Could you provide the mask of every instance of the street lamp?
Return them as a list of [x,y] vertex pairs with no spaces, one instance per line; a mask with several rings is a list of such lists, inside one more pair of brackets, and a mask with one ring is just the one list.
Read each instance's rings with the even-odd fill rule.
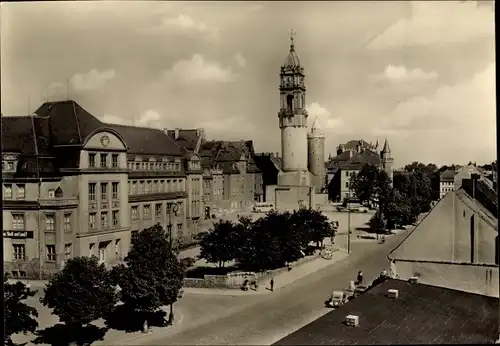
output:
[[180,209],[179,208],[178,204],[174,202],[175,203],[168,203],[167,206],[167,212],[169,216],[169,223],[167,226],[168,231],[169,235],[170,248],[172,249],[173,238],[172,237],[172,213],[178,213],[176,212]]
[[349,183],[348,192],[348,199],[347,203],[348,211],[348,229],[347,248],[348,254],[352,253],[351,252],[351,211],[350,206],[351,192],[351,188]]

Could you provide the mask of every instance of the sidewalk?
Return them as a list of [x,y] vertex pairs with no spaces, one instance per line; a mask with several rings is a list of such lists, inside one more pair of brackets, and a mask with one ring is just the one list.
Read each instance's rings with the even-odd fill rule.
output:
[[[336,263],[346,258],[348,254],[341,250],[333,252],[333,258],[329,260],[324,259],[320,257],[310,260],[304,263],[300,263],[295,266],[292,266],[292,270],[279,273],[274,277],[274,289],[275,291],[320,270]],[[238,296],[267,294],[272,293],[269,289],[270,278],[263,284],[261,283],[258,290],[249,289],[247,292],[240,289],[220,289],[198,288],[184,288],[184,294],[196,294],[215,295]]]

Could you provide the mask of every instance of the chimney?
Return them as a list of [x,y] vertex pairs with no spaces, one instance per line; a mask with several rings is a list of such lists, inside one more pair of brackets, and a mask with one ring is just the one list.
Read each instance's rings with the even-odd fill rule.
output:
[[352,150],[348,150],[349,154],[349,158],[352,158],[353,156],[353,151]]
[[356,327],[360,326],[359,325],[359,316],[355,315],[349,315],[345,317],[345,321],[344,321],[347,326]]
[[277,151],[275,157],[279,158],[277,157],[279,157],[279,153]]
[[399,291],[395,289],[390,289],[388,290],[388,294],[387,296],[392,299],[397,299],[399,295]]
[[179,133],[180,129],[179,128],[175,128],[174,133],[174,138],[176,141],[179,137]]
[[418,284],[418,277],[414,276],[415,277],[410,277],[409,279],[409,283],[412,284]]

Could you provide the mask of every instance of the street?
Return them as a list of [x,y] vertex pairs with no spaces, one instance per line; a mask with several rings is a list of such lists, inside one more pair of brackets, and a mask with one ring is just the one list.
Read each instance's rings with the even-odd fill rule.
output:
[[[358,270],[362,270],[368,283],[388,266],[387,253],[407,235],[406,231],[388,238],[385,244],[380,244],[376,242],[353,242],[352,246],[353,254],[346,259],[330,267],[325,268],[272,293],[238,298],[234,297],[218,298],[235,303],[232,309],[228,309],[227,303],[220,307],[210,309],[201,305],[197,311],[189,311],[188,304],[192,307],[194,296],[187,296],[178,305],[184,316],[184,322],[171,330],[161,331],[133,340],[134,344],[164,345],[169,344],[239,344],[243,345],[270,344],[281,338],[329,311],[323,303],[334,290],[347,288],[349,280],[354,280]],[[209,301],[214,297],[206,295],[199,298],[202,305],[204,301]],[[189,319],[196,314],[198,321]]]

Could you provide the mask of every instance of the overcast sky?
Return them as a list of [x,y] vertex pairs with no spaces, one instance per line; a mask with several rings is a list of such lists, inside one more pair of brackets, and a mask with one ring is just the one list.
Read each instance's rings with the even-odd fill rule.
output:
[[292,27],[296,33],[296,49],[305,70],[310,125],[316,115],[327,137],[327,152],[335,153],[336,146],[350,139],[373,141],[388,138],[397,167],[415,160],[440,164],[494,161],[495,151],[495,86],[494,13],[488,5],[477,7],[475,1],[377,2],[219,2],[91,2],[1,3],[1,99],[3,115],[24,115],[32,112],[45,100],[73,99],[103,121],[169,128],[205,128],[208,139],[253,139],[257,151],[281,151],[277,114],[279,106],[279,70],[289,50],[289,32]]

